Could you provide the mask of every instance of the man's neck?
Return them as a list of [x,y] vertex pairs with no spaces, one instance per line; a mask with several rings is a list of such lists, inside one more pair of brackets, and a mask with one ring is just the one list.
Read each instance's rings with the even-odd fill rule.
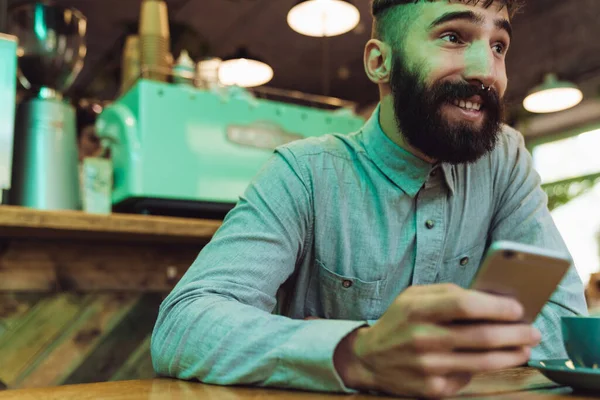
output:
[[387,95],[382,98],[380,105],[380,109],[379,122],[382,129],[386,136],[397,145],[407,151],[419,158],[431,164],[435,164],[436,160],[429,158],[420,151],[409,144],[399,130],[395,118],[393,100],[391,95]]

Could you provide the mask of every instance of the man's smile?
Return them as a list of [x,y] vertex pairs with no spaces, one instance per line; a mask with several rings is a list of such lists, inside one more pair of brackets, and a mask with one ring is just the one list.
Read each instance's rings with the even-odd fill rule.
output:
[[444,103],[442,106],[443,113],[449,118],[456,121],[462,121],[481,122],[485,114],[485,108],[481,102],[481,100],[472,98],[468,99],[456,99],[453,101]]

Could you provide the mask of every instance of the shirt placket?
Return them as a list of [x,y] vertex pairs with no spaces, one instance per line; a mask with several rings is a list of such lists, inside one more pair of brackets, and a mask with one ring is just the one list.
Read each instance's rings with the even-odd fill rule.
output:
[[430,179],[419,192],[416,197],[416,238],[415,261],[413,279],[412,285],[423,285],[435,283],[439,280],[439,267],[443,248],[447,222],[445,218],[446,196],[444,187],[441,183],[439,177],[442,172],[438,170],[435,177],[430,177]]

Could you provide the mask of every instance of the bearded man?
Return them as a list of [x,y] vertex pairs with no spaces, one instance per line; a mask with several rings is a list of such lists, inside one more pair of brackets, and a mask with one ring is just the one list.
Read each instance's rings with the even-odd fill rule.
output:
[[507,86],[505,60],[512,38],[510,19],[518,6],[517,0],[373,0],[374,32],[364,49],[365,74],[380,90],[380,103],[362,130],[350,135],[330,135],[298,141],[278,148],[207,246],[162,305],[152,339],[152,357],[158,374],[222,385],[243,384],[335,392],[377,391],[400,395],[438,397],[456,394],[476,373],[518,366],[533,358],[565,358],[560,332],[560,316],[586,314],[584,289],[575,269],[571,268],[533,325],[520,324],[523,308],[517,301],[467,289],[492,241],[506,240],[568,252],[548,210],[546,198],[521,134],[503,124],[503,99]]

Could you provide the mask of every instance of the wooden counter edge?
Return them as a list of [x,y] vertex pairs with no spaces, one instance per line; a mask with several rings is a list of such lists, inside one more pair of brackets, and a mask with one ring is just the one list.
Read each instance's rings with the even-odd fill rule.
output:
[[0,205],[0,237],[62,238],[85,239],[90,238],[116,240],[170,241],[187,242],[205,242],[209,241],[223,221],[216,220],[123,214],[98,215],[86,213],[81,211],[45,211],[15,206]]
[[[186,398],[234,399],[238,400],[263,398],[274,399],[303,399],[307,400],[318,399],[349,399],[360,400],[393,398],[383,395],[372,395],[364,393],[352,394],[331,393],[256,387],[242,385],[238,386],[222,386],[162,377],[146,379],[90,383],[44,388],[19,389],[0,392],[0,399],[14,398],[19,399],[30,399],[47,398],[52,399],[107,398],[125,400],[134,400],[161,398]],[[569,397],[570,389],[561,387],[545,378],[539,371],[528,368],[517,368],[483,374],[475,377],[476,385],[471,384],[464,391],[448,399],[528,399],[535,400],[571,398],[579,400],[585,400],[581,397]]]

